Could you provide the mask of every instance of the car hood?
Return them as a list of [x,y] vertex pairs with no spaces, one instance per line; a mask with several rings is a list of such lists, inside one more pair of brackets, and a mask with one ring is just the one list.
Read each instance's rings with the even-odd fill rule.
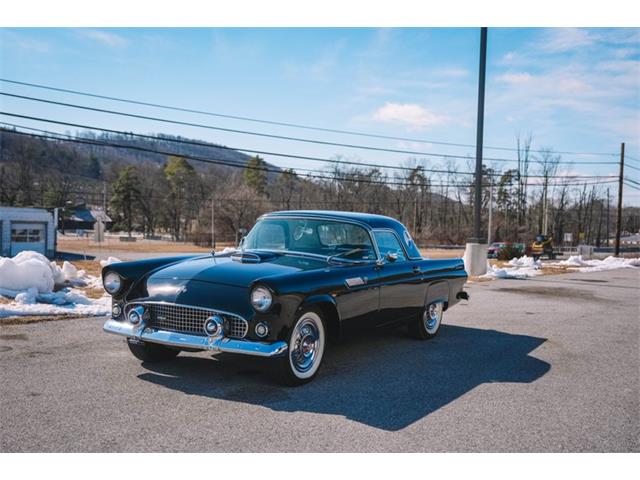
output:
[[164,267],[154,272],[148,277],[147,282],[152,284],[160,282],[165,284],[167,280],[174,280],[180,283],[187,281],[194,281],[241,287],[248,287],[257,280],[300,271],[326,267],[326,261],[299,256],[272,254],[270,255],[259,255],[259,260],[251,263],[232,260],[228,257],[215,258],[211,256],[195,258]]

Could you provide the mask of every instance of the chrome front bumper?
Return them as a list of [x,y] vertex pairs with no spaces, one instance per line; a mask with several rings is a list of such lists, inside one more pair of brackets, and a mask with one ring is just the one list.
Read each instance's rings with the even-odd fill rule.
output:
[[274,357],[283,354],[288,348],[287,343],[282,341],[267,343],[233,339],[222,336],[202,336],[162,330],[142,325],[133,325],[126,321],[117,321],[109,318],[102,327],[105,332],[123,336],[141,341],[161,344],[179,348],[197,349],[218,352],[236,353],[266,357]]

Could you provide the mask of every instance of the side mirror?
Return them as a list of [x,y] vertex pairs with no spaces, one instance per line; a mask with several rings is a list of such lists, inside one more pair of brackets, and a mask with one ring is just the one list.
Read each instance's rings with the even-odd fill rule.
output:
[[395,262],[398,258],[398,254],[394,252],[387,252],[385,256],[385,260],[391,263]]
[[245,242],[246,237],[244,235],[240,240],[238,247],[240,249],[242,249]]

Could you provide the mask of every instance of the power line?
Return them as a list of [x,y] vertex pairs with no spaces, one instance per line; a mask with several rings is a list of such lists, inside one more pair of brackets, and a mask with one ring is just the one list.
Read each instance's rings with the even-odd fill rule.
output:
[[[0,114],[32,119],[82,128],[118,134],[128,137],[139,137],[158,141],[158,140],[202,146],[213,148],[219,148],[233,150],[237,150],[231,147],[213,145],[201,142],[187,141],[179,139],[175,139],[115,130],[65,122],[51,121],[44,119],[2,112],[0,110]],[[410,171],[415,171],[415,169],[410,167],[390,166],[346,161],[342,160],[322,159],[315,157],[301,157],[318,161],[327,162],[335,164],[344,164],[360,166],[369,166],[381,168],[399,169]],[[613,178],[613,175],[575,175],[559,176],[527,175],[528,178],[568,178],[572,179],[587,178],[592,179],[596,178],[600,179]],[[45,130],[3,122],[6,125],[45,133],[51,135],[55,135],[65,137],[71,139],[78,138],[70,135],[62,134]],[[474,175],[474,172],[458,171],[435,169],[428,169],[421,167],[421,171],[432,173],[459,174],[464,175]],[[223,159],[221,160],[233,165],[242,168],[246,168],[246,164],[233,160]],[[504,173],[496,172],[484,173],[484,175],[496,177],[502,177]],[[309,172],[318,172],[318,170],[296,167],[297,170]],[[180,153],[174,152],[169,155],[186,156]],[[279,154],[288,158],[290,155],[283,154]],[[239,150],[244,151],[256,152],[251,150]],[[299,156],[292,156],[292,158],[299,158]],[[275,172],[282,173],[279,169]],[[121,145],[125,149],[127,146]]]
[[624,180],[629,182],[634,183],[640,186],[640,182],[637,181],[637,180],[626,177],[624,177]]
[[[382,139],[404,141],[427,144],[434,144],[446,146],[469,148],[475,148],[475,145],[441,141],[375,134],[348,130],[336,129],[263,119],[220,113],[167,105],[99,94],[32,83],[0,78],[0,82],[37,88],[71,94],[120,102],[156,108],[210,116],[265,124],[310,130]],[[570,155],[581,155],[616,156],[616,153],[560,151],[554,153]],[[507,151],[518,151],[518,149],[510,147],[484,146],[484,149]],[[543,150],[529,150],[533,153],[547,153]]]
[[[374,167],[379,168],[410,171],[414,171],[416,168],[353,161],[321,158],[317,157],[287,154],[277,152],[258,150],[214,144],[198,141],[128,132],[86,125],[41,118],[0,111],[0,115],[8,116],[73,127],[99,131],[127,136],[133,136],[148,139],[155,141],[165,141],[174,143],[235,151],[297,159],[349,165]],[[437,173],[452,173],[452,170],[434,169],[428,169],[424,167],[420,167],[422,171]],[[55,133],[42,130],[13,124],[4,122],[4,124],[49,133]],[[473,172],[455,172],[463,174],[473,174]]]
[[[5,92],[0,92],[3,96],[73,108],[134,118],[191,127],[248,135],[291,141],[341,147],[346,148],[368,150],[374,151],[441,158],[470,160],[470,157],[466,156],[438,153],[407,150],[334,142],[313,139],[271,134],[246,130],[234,129],[190,122],[181,121],[131,113],[63,102],[28,96],[13,94]],[[514,159],[484,157],[486,161],[507,162],[518,162],[518,160]],[[586,162],[586,164],[591,164],[595,162]],[[614,164],[617,162],[609,162]]]
[[637,186],[631,183],[627,183],[629,182],[626,180],[624,180],[625,185],[630,188],[637,190],[640,190],[640,186]]
[[[69,135],[53,133],[53,134],[70,138],[55,138],[45,135],[41,135],[13,130],[4,130],[10,134],[15,134],[48,140],[50,141],[55,140],[59,141],[98,146],[133,150],[168,156],[179,156],[183,158],[206,163],[228,166],[236,168],[259,170],[274,173],[283,174],[282,170],[266,167],[243,165],[231,162],[225,159],[213,158],[208,158],[153,149],[132,145],[125,145],[102,141],[94,140],[73,138]],[[307,173],[300,176],[307,178],[320,179],[332,181],[338,180],[356,183],[361,183],[385,185],[432,187],[431,182],[427,183],[413,183],[375,180],[342,176],[337,178],[332,176]],[[592,179],[605,179],[611,177],[593,176],[559,176],[549,178],[563,178],[567,180],[577,180],[585,178]],[[600,180],[592,184],[601,184],[614,182],[615,180]],[[463,182],[450,185],[456,187],[469,186]],[[566,184],[565,183],[549,183],[548,186],[561,186]],[[581,181],[580,185],[587,184]]]

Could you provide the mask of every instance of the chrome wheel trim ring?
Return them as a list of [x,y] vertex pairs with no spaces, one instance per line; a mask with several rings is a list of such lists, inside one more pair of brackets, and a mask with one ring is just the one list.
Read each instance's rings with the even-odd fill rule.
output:
[[426,331],[430,334],[434,334],[438,330],[442,318],[443,304],[441,303],[433,303],[428,305],[427,306],[423,314],[423,323]]
[[300,317],[297,322],[292,333],[289,348],[289,361],[293,374],[300,379],[304,379],[309,378],[315,374],[321,362],[323,356],[325,340],[325,334],[323,325],[319,316],[314,312],[307,312]]

